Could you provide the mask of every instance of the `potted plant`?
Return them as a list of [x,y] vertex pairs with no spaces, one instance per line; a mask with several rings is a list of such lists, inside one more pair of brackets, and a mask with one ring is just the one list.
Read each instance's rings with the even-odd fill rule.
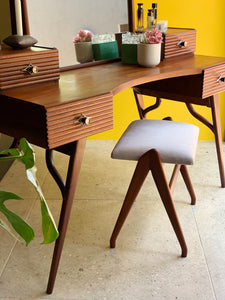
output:
[[92,41],[92,34],[83,30],[80,30],[77,35],[74,39],[73,42],[75,46],[75,50],[77,59],[78,62],[82,63],[89,62],[93,60]]
[[138,44],[137,51],[137,56],[138,64],[145,67],[153,67],[157,66],[160,62],[161,58],[161,51],[162,35],[160,31],[156,28],[152,31],[146,31],[142,42]]
[[[25,138],[22,138],[20,141],[19,148],[13,148],[1,151],[0,154],[0,161],[10,160],[14,160],[16,159],[25,165],[25,169],[28,180],[33,184],[38,194],[40,199],[42,219],[43,244],[47,244],[53,242],[57,239],[59,234],[55,224],[54,220],[46,202],[37,179],[36,177],[35,156],[34,152],[32,148]],[[14,233],[13,228],[25,242],[27,246],[34,237],[34,232],[30,225],[25,222],[22,218],[15,213],[11,211],[6,207],[5,202],[10,199],[15,200],[23,200],[21,197],[11,192],[5,191],[0,190],[0,212],[4,215],[11,225],[12,227],[9,226],[6,221],[2,219],[0,213],[0,227],[4,229],[11,235],[19,241],[22,242],[22,240]]]

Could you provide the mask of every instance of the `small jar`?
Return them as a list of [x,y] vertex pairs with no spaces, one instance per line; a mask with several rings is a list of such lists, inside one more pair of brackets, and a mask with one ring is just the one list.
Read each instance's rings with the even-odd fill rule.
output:
[[143,10],[143,3],[138,3],[137,16],[137,30],[138,32],[142,32],[144,31],[143,20],[144,11]]

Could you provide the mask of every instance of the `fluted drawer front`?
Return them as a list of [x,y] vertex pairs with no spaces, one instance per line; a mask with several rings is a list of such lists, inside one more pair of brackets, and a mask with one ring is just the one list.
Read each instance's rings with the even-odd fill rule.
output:
[[203,78],[203,89],[202,94],[203,98],[210,97],[208,96],[214,95],[225,90],[225,64],[222,64],[217,66],[205,69],[204,71]]
[[[47,111],[48,144],[50,148],[56,147],[65,144],[103,131],[108,130],[113,128],[113,98],[111,94],[107,94],[99,97],[77,101],[60,105],[57,107],[48,108]],[[90,124],[88,125],[79,123],[78,120],[81,116],[90,117]]]
[[19,50],[21,51],[14,50],[14,52],[9,50],[4,50],[0,51],[0,90],[1,90],[28,85],[35,83],[40,83],[53,80],[59,80],[59,63],[58,50],[54,49],[36,48],[32,47],[31,49]]
[[164,59],[166,59],[186,54],[194,53],[195,52],[196,44],[196,31],[194,30],[186,30],[188,31],[183,30],[183,31],[174,32],[166,34],[165,35],[164,55]]

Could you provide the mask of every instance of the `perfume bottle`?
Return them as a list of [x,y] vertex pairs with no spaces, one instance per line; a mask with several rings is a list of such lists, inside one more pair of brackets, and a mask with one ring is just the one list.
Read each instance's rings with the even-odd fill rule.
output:
[[155,28],[157,21],[157,3],[152,3],[152,7],[154,14],[154,21],[153,24]]
[[154,10],[152,9],[148,9],[147,20],[147,30],[152,30],[154,27]]
[[137,16],[137,30],[138,32],[142,32],[144,31],[143,20],[143,13],[144,15],[143,7],[143,3],[138,3]]

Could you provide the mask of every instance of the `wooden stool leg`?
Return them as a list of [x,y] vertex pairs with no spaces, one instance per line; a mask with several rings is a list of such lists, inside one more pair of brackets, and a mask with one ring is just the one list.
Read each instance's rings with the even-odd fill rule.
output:
[[191,205],[195,205],[196,203],[196,196],[190,179],[187,167],[186,165],[182,165],[180,171],[184,180],[185,183],[190,195],[191,199]]
[[110,246],[111,248],[115,248],[116,242],[117,237],[125,221],[134,202],[140,190],[147,175],[149,171],[149,166],[144,159],[139,159],[130,184],[124,201],[119,215],[117,221],[110,239]]
[[169,184],[170,189],[171,193],[172,194],[173,194],[177,179],[178,176],[180,171],[181,165],[175,165],[174,168]]
[[155,149],[148,151],[150,160],[149,162],[151,167],[152,174],[160,195],[165,208],[177,237],[180,244],[182,251],[181,257],[186,257],[187,255],[187,248],[185,240],[182,231],[176,212],[174,204],[172,198],[169,186],[167,182],[166,178],[159,155]]
[[194,190],[189,176],[188,170],[186,165],[175,165],[171,178],[169,184],[170,189],[171,193],[172,194],[174,190],[177,179],[179,172],[181,172],[183,178],[186,186],[190,195],[191,199],[191,205],[195,205],[196,203],[196,198]]

